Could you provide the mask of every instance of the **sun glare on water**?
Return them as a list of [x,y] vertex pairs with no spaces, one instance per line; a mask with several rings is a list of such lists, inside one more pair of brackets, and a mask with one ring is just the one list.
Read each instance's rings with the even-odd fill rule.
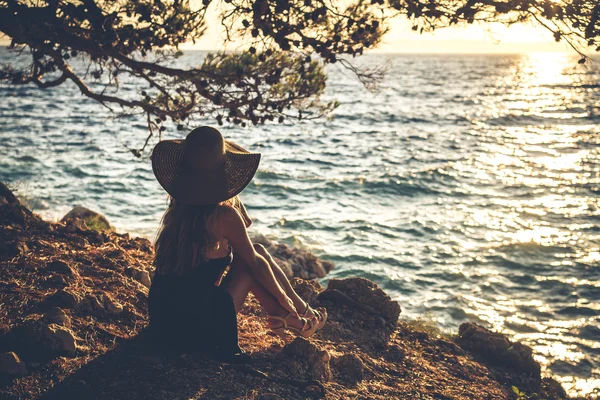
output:
[[[599,199],[595,194],[600,183],[599,155],[593,132],[598,132],[593,111],[597,102],[592,91],[597,83],[583,81],[586,75],[573,55],[562,53],[533,53],[515,59],[507,73],[479,99],[481,105],[479,125],[493,140],[485,141],[473,167],[478,170],[483,189],[495,184],[497,189],[486,189],[488,203],[474,210],[470,204],[458,207],[469,216],[469,226],[486,228],[480,241],[466,241],[461,251],[468,254],[484,254],[495,262],[500,273],[481,277],[480,295],[464,296],[467,312],[497,329],[508,333],[533,347],[538,361],[556,375],[570,394],[591,393],[600,386],[597,368],[588,369],[582,347],[600,349],[600,344],[579,333],[598,325],[592,310],[600,314],[600,303],[578,297],[577,288],[600,287],[600,280],[595,272],[585,279],[572,275],[573,271],[596,268],[600,259],[598,246],[600,235],[589,232],[591,218],[600,217]],[[528,301],[504,295],[508,287],[531,292]],[[539,317],[520,313],[522,309],[535,309]],[[557,296],[557,303],[546,303],[542,299]],[[572,292],[558,295],[552,291],[556,288]],[[494,292],[494,301],[487,299],[486,292]],[[508,270],[512,280],[501,280]],[[532,291],[532,282],[539,282],[538,289]],[[595,191],[580,190],[588,186]],[[579,309],[589,310],[580,314]]]

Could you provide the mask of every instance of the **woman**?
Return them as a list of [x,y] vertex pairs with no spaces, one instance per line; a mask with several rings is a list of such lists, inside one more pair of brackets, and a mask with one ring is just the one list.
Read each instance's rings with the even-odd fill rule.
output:
[[[212,127],[200,127],[189,133],[185,140],[170,140],[158,142],[152,153],[152,167],[157,180],[170,196],[170,204],[164,215],[156,243],[154,263],[156,270],[149,295],[150,330],[164,343],[185,350],[198,350],[208,352],[222,360],[245,363],[249,359],[238,346],[236,315],[251,290],[268,315],[268,325],[275,333],[283,336],[285,330],[307,338],[324,326],[327,316],[325,309],[314,310],[296,294],[281,269],[263,246],[251,242],[246,230],[251,221],[237,195],[246,187],[256,172],[260,159],[260,154],[249,152],[233,142],[224,140],[220,132]],[[222,277],[228,266],[230,270]]]

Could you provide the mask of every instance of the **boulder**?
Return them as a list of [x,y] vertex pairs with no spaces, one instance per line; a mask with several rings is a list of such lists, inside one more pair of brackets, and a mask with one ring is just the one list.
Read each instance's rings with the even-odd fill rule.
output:
[[45,313],[43,317],[44,321],[50,323],[54,323],[60,326],[70,329],[72,325],[70,317],[59,307],[52,307],[49,311]]
[[332,376],[330,365],[330,356],[328,352],[319,348],[319,347],[308,340],[298,336],[295,340],[285,346],[282,351],[282,355],[289,360],[285,364],[292,376],[307,376],[311,379],[322,381],[329,381]]
[[84,222],[88,229],[95,230],[107,230],[112,231],[113,229],[106,218],[102,215],[96,212],[84,207],[76,206],[64,216],[60,221],[68,225],[68,221],[73,221],[79,219]]
[[76,338],[71,330],[52,322],[51,324],[43,326],[41,330],[41,339],[50,351],[69,356],[75,356],[76,352]]
[[[317,297],[323,288],[319,282],[315,280],[306,280],[298,278],[293,278],[291,282],[292,285],[297,294],[308,303],[311,305],[315,305]],[[304,310],[298,310],[300,313]]]
[[273,242],[264,235],[259,233],[258,233],[251,235],[251,239],[252,243],[257,244],[262,244],[265,248],[269,249],[269,247],[273,245]]
[[[76,351],[76,339],[74,334],[70,329],[55,322],[48,321],[57,316],[51,314],[48,318],[44,317],[37,320],[30,320],[12,329],[7,336],[7,342],[27,359],[42,360],[52,358],[58,355],[74,356]],[[58,320],[64,325],[67,322]]]
[[344,382],[355,384],[363,380],[364,376],[364,366],[362,361],[356,354],[345,354],[341,356],[331,359],[331,366],[337,378]]
[[65,230],[69,233],[74,233],[87,230],[88,228],[84,220],[80,218],[74,218],[67,220],[65,223]]
[[81,299],[76,295],[63,289],[60,289],[51,295],[45,298],[42,302],[42,306],[48,308],[54,307],[58,307],[66,309],[71,309],[77,307]]
[[539,381],[541,379],[540,374],[540,364],[534,360],[531,348],[518,342],[513,342],[504,335],[499,333],[493,332],[475,323],[462,323],[459,328],[459,335],[457,339],[460,346],[466,350],[480,357],[485,364],[504,367],[510,369],[512,373],[523,373]]
[[328,283],[327,290],[339,290],[357,302],[370,307],[375,310],[384,317],[387,321],[396,326],[401,310],[399,303],[393,300],[375,283],[365,278],[354,278],[338,279],[332,278]]
[[547,377],[542,379],[540,392],[539,394],[539,398],[548,399],[564,399],[566,400],[572,398],[569,397],[560,383],[551,377]]
[[12,352],[9,352],[0,354],[0,374],[4,374],[12,376],[23,376],[28,374],[26,366],[20,359],[16,353]]
[[306,250],[298,248],[291,248],[284,244],[273,244],[268,250],[273,256],[283,260],[287,260],[291,265],[294,276],[306,279],[321,278],[326,276],[328,272],[327,266],[333,265],[323,262],[313,254]]
[[291,280],[294,276],[292,265],[289,261],[285,260],[275,257],[273,257],[273,259],[281,269],[289,280]]
[[252,238],[253,243],[262,244],[271,255],[275,261],[279,264],[286,275],[290,274],[290,267],[292,275],[303,279],[312,279],[325,277],[327,273],[333,269],[334,265],[330,262],[322,260],[317,257],[309,251],[301,248],[292,248],[284,244],[275,242],[270,240],[263,235],[254,235]]

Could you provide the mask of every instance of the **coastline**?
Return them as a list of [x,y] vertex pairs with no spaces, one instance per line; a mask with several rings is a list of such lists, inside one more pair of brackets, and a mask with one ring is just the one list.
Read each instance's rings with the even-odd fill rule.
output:
[[258,399],[347,398],[516,399],[521,392],[533,399],[569,399],[557,382],[540,376],[540,366],[533,359],[529,348],[474,324],[463,324],[457,335],[443,335],[434,328],[399,320],[400,306],[374,283],[363,278],[331,279],[326,289],[310,278],[324,277],[334,267],[307,252],[263,240],[294,281],[295,288],[312,304],[326,305],[330,315],[329,324],[310,340],[275,337],[265,329],[263,312],[254,298],[248,300],[238,319],[241,346],[256,359],[252,369],[221,364],[199,355],[169,353],[152,346],[145,334],[147,319],[145,302],[152,275],[150,241],[111,231],[90,229],[77,218],[65,223],[45,221],[24,207],[7,188],[0,184],[0,296],[4,305],[0,313],[0,352],[3,356],[12,352],[18,358],[2,357],[0,363],[0,397],[10,399],[88,398],[93,399],[254,398]]

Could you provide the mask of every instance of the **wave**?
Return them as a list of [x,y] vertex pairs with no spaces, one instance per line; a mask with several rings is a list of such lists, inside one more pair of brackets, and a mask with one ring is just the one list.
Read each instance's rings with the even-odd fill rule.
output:
[[552,114],[544,116],[520,114],[509,114],[499,117],[485,119],[483,122],[491,126],[499,126],[503,127],[514,126],[543,126],[566,125],[574,125],[595,123],[600,122],[600,115],[596,115],[587,113],[583,116],[581,112],[574,113],[568,118],[553,117]]
[[582,316],[593,317],[598,315],[599,311],[593,308],[581,306],[567,306],[556,311],[556,313],[560,315],[577,316]]
[[564,84],[542,85],[538,86],[540,87],[554,89],[565,89],[569,90],[576,89],[596,89],[600,88],[600,83],[592,83],[588,84]]

